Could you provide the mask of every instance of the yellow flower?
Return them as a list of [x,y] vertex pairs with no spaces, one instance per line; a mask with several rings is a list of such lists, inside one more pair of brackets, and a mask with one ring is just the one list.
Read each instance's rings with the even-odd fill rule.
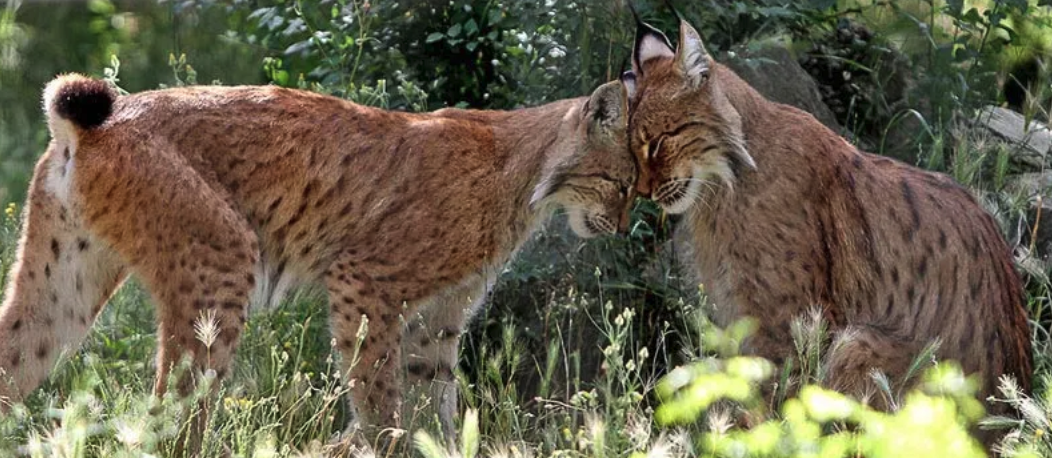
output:
[[241,408],[239,409],[247,410],[253,406],[253,401],[249,399],[244,398],[226,397],[224,400],[224,406],[228,409]]
[[12,202],[13,203],[9,203],[5,210],[5,213],[8,218],[13,219],[14,219],[17,211],[17,206],[16,204]]

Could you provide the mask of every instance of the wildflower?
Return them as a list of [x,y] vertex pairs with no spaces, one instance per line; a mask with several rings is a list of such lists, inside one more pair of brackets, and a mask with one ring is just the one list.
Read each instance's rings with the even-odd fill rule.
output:
[[143,441],[143,436],[144,432],[141,428],[141,424],[131,425],[133,424],[123,421],[119,421],[116,427],[117,432],[116,436],[119,441],[126,446],[132,448],[138,447]]
[[5,210],[5,213],[8,219],[14,219],[17,212],[17,206],[16,204],[12,202],[13,203],[9,203]]
[[214,309],[202,312],[197,320],[195,320],[194,326],[196,338],[204,344],[206,348],[210,349],[218,337],[220,330],[218,326],[218,321],[216,315],[216,311]]

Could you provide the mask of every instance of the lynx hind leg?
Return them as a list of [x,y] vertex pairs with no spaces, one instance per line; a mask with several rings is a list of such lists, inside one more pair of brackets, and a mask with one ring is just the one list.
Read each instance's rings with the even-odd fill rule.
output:
[[[186,356],[192,361],[193,370],[181,375],[176,384],[180,396],[190,393],[199,379],[198,374],[214,371],[218,379],[226,375],[246,316],[250,292],[255,282],[254,271],[259,255],[259,243],[244,218],[228,205],[226,200],[164,142],[147,140],[142,142],[123,142],[111,145],[110,150],[100,151],[87,141],[78,151],[80,192],[84,195],[86,221],[91,229],[110,244],[146,286],[156,304],[159,341],[155,393],[162,396],[167,390],[169,373]],[[192,444],[199,444],[208,413],[203,411],[190,425],[191,429],[184,439]],[[198,323],[207,324],[199,334],[194,330]]]
[[341,353],[341,375],[349,384],[351,409],[356,418],[348,428],[348,433],[355,433],[355,440],[375,448],[380,443],[385,448],[392,445],[401,433],[402,425],[400,411],[402,402],[401,359],[401,341],[404,324],[401,304],[393,303],[387,293],[379,288],[379,284],[356,271],[353,260],[349,256],[340,255],[325,274],[325,283],[330,296],[330,323],[333,336]]
[[485,299],[486,284],[481,278],[467,284],[454,288],[423,304],[418,312],[413,314],[407,324],[406,334],[403,340],[403,358],[410,402],[406,402],[403,411],[403,417],[410,430],[424,427],[437,418],[443,439],[449,444],[455,443],[455,431],[454,418],[457,410],[458,388],[454,374],[459,358],[460,337],[467,320]]
[[86,336],[96,317],[107,300],[125,278],[124,264],[107,245],[84,229],[79,207],[57,198],[49,186],[50,162],[63,160],[60,155],[47,153],[38,164],[30,190],[16,263],[11,270],[0,316],[0,410],[10,402],[19,401],[44,380],[62,352],[75,350]]
[[851,395],[877,409],[886,411],[891,410],[900,399],[889,399],[887,394],[879,387],[873,377],[875,370],[883,373],[888,379],[893,396],[899,396],[902,386],[915,380],[905,380],[911,366],[924,347],[916,342],[899,339],[881,330],[867,326],[850,326],[838,332],[830,346],[824,363],[827,376],[827,385],[833,389]]

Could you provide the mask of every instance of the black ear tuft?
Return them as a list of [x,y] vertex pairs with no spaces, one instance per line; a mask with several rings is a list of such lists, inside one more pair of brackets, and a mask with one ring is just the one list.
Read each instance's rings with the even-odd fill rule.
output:
[[627,97],[630,99],[634,98],[635,94],[636,94],[637,82],[636,74],[630,70],[629,71],[625,71],[621,74],[620,79],[621,82],[625,88]]
[[638,13],[629,1],[630,9],[635,20],[637,28],[636,33],[636,38],[633,50],[633,71],[639,76],[644,76],[643,65],[651,59],[659,57],[672,57],[674,53],[671,43],[664,33],[652,26],[642,21]]
[[64,82],[55,95],[52,101],[55,113],[71,122],[81,129],[91,129],[103,124],[112,112],[113,106],[116,99],[116,93],[105,81],[83,78]]
[[665,5],[671,10],[679,22],[680,21],[684,21],[683,17],[675,6],[673,5],[671,0],[664,0]]

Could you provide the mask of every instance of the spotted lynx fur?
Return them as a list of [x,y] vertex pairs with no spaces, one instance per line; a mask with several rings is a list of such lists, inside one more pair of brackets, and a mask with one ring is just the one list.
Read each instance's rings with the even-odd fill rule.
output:
[[[992,217],[983,210],[970,193],[945,175],[927,172],[884,157],[863,153],[801,110],[768,101],[726,67],[710,59],[696,30],[683,20],[676,51],[659,31],[641,23],[635,50],[635,68],[625,79],[630,88],[630,146],[640,162],[639,194],[649,195],[668,212],[684,215],[677,234],[686,261],[708,293],[716,323],[724,325],[746,315],[758,320],[759,330],[745,344],[745,351],[781,363],[796,353],[789,323],[816,306],[835,337],[824,365],[831,386],[864,398],[879,407],[889,407],[870,375],[874,369],[885,372],[894,383],[902,381],[916,356],[932,341],[940,341],[937,358],[955,360],[982,381],[981,397],[993,394],[1002,375],[1012,376],[1026,390],[1031,380],[1031,344],[1021,286],[1010,251]],[[1004,404],[987,404],[993,413],[1003,412]]]
[[[250,307],[277,303],[291,287],[315,282],[329,290],[332,335],[341,353],[353,404],[369,441],[383,428],[403,426],[401,370],[409,383],[430,392],[446,434],[451,434],[457,395],[453,376],[460,333],[502,267],[555,208],[565,208],[574,231],[585,237],[614,232],[625,225],[637,170],[627,147],[625,95],[620,82],[604,84],[591,96],[508,112],[447,109],[426,115],[384,111],[309,92],[273,87],[186,87],[118,96],[105,82],[67,74],[47,85],[44,105],[53,139],[36,167],[30,188],[18,254],[0,312],[0,399],[17,402],[44,380],[61,352],[77,348],[110,296],[130,274],[140,278],[156,304],[159,340],[155,393],[164,393],[170,369],[183,356],[191,357],[197,370],[213,369],[219,378],[225,377]],[[220,334],[210,349],[195,337],[194,324],[213,312]],[[195,384],[195,377],[184,377],[178,384],[183,394]],[[368,332],[359,346],[358,333],[366,319]],[[349,368],[353,352],[359,362]]]

